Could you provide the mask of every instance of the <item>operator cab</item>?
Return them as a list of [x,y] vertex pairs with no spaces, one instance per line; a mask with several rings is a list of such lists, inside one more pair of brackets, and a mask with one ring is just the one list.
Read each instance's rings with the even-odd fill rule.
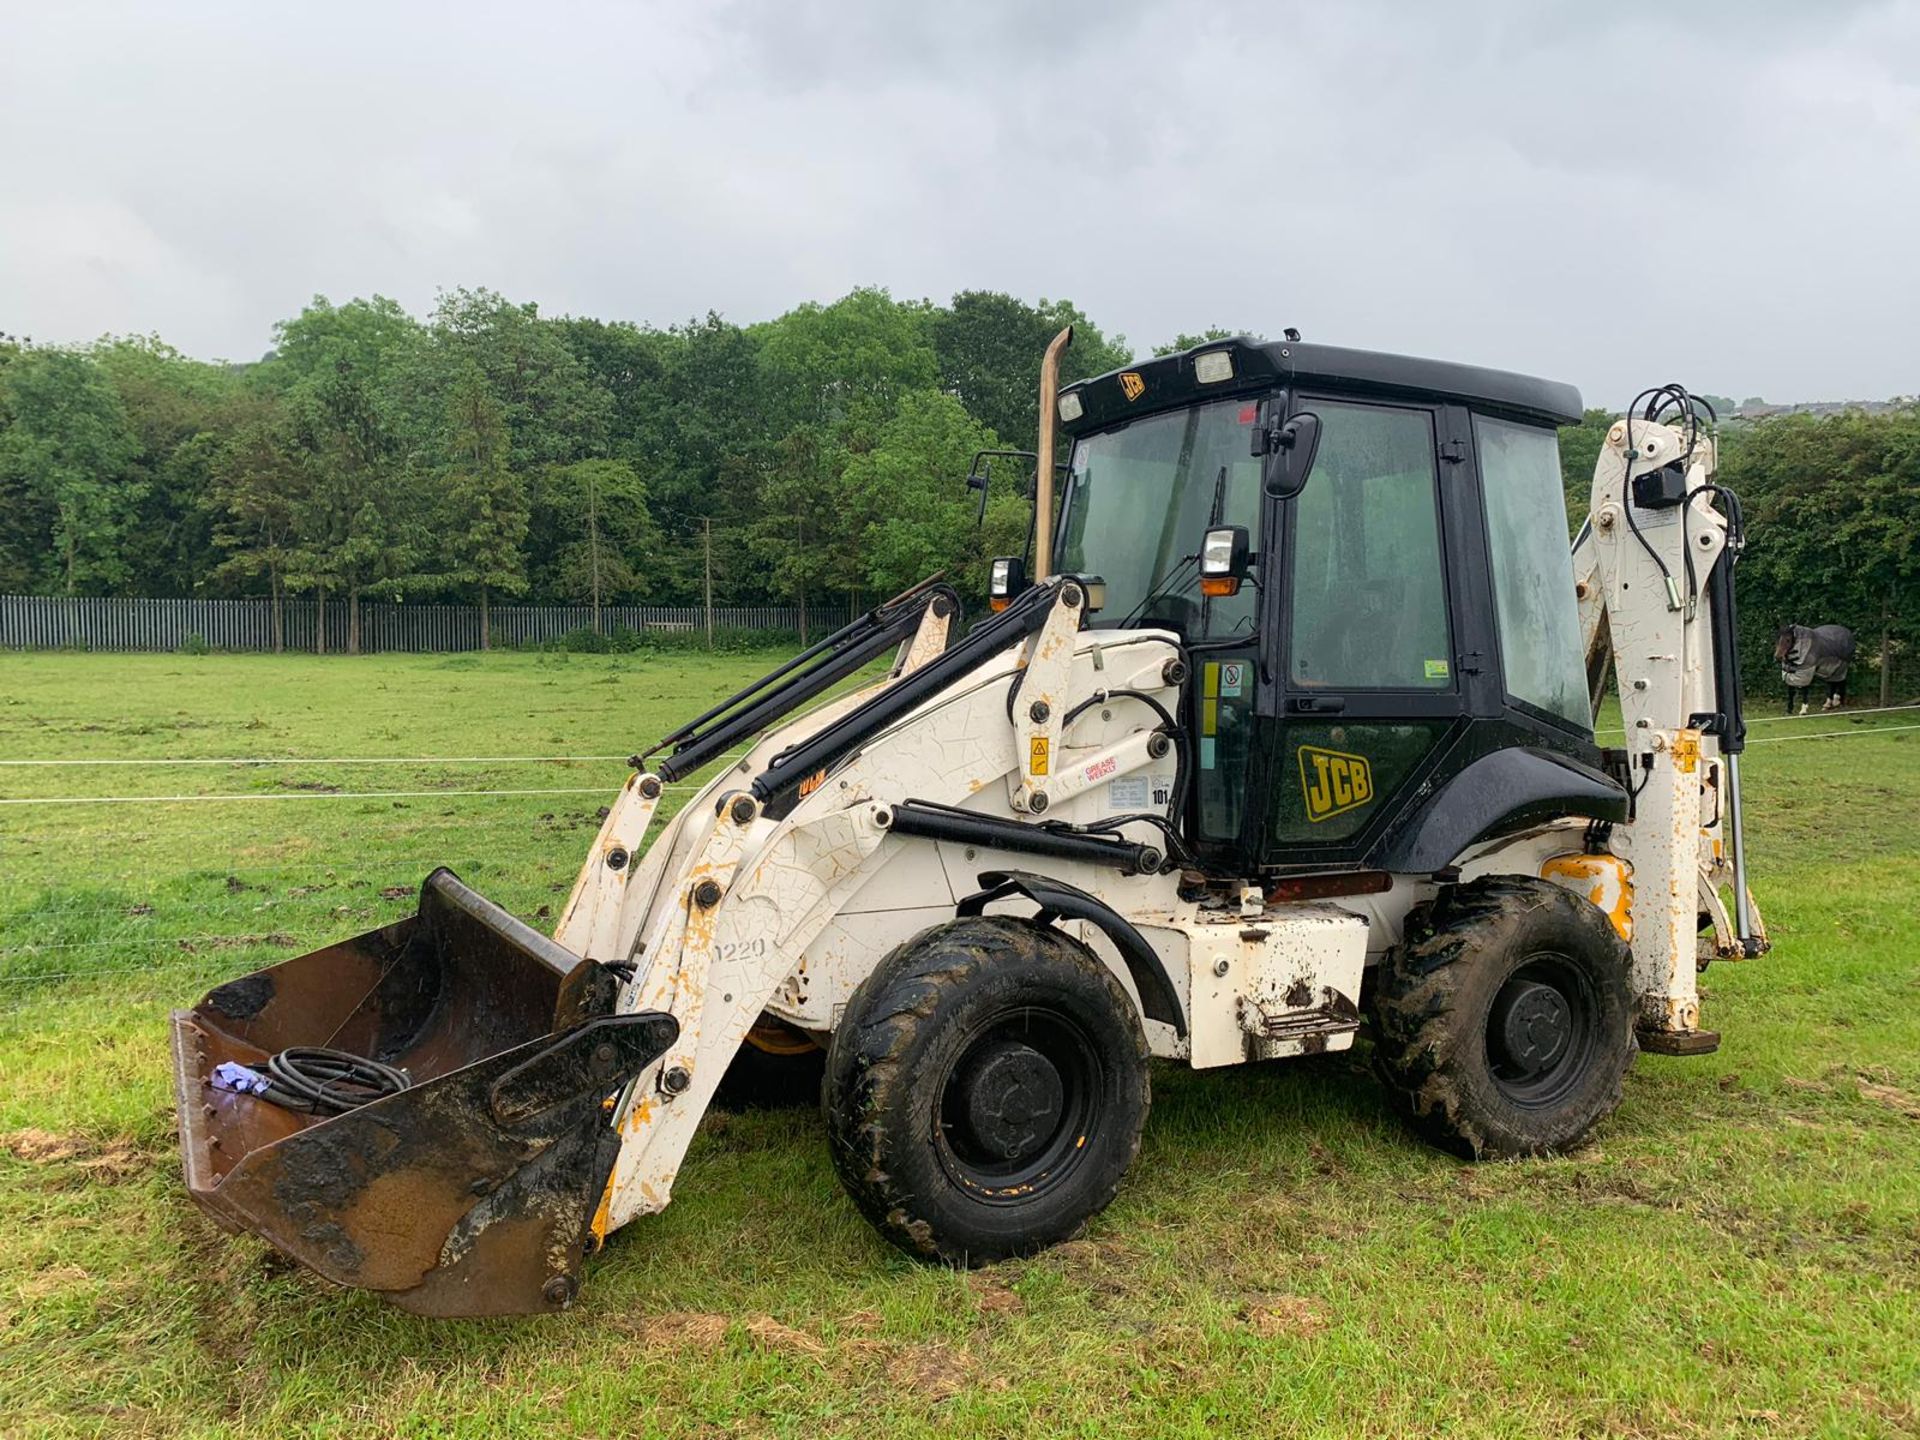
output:
[[1441,869],[1474,840],[1560,814],[1623,818],[1622,790],[1598,768],[1570,556],[1556,429],[1581,417],[1580,395],[1570,386],[1476,367],[1316,345],[1232,338],[1064,387],[1056,399],[1060,427],[1072,441],[1050,569],[1103,580],[1104,602],[1089,626],[1171,630],[1181,637],[1192,665],[1187,834],[1203,858],[1228,870],[1362,868],[1407,874]]

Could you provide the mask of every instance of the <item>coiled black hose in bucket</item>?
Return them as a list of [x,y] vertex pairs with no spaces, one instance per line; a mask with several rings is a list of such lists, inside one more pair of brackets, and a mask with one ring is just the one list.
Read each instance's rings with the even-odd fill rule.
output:
[[293,1111],[336,1116],[411,1087],[411,1077],[402,1069],[341,1050],[315,1046],[295,1046],[276,1053],[262,1065],[224,1064],[216,1068],[214,1081],[222,1087],[253,1096]]

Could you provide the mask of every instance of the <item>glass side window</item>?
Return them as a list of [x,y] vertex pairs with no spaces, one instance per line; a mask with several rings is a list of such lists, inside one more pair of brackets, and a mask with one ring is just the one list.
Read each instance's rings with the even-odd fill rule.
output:
[[1251,455],[1250,437],[1257,406],[1244,397],[1145,417],[1126,426],[1082,438],[1075,446],[1066,483],[1056,569],[1101,575],[1108,587],[1105,607],[1092,624],[1166,625],[1193,639],[1251,633],[1256,615],[1255,591],[1247,584],[1232,598],[1208,600],[1199,595],[1197,556],[1205,530],[1218,525],[1244,524],[1256,549],[1259,544],[1260,462]]
[[1247,801],[1246,773],[1256,731],[1253,703],[1255,688],[1255,658],[1253,650],[1239,651],[1237,647],[1223,659],[1206,659],[1200,663],[1200,692],[1197,703],[1198,813],[1201,838],[1212,841],[1232,841],[1240,835]]
[[1496,613],[1507,693],[1588,730],[1592,726],[1569,545],[1565,542],[1567,519],[1556,433],[1549,429],[1475,416],[1473,422],[1489,532]]
[[1296,688],[1376,688],[1438,690],[1452,687],[1450,637],[1439,527],[1432,423],[1428,412],[1378,406],[1311,401],[1322,424],[1318,453],[1306,484],[1294,503],[1289,677]]

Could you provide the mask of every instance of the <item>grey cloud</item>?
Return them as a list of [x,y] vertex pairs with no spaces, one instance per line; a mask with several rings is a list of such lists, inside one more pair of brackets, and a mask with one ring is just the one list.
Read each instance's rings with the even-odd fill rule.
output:
[[439,285],[486,284],[546,307],[665,324],[713,308],[748,321],[867,282],[938,298],[973,285],[1070,298],[1141,346],[1214,322],[1530,369],[1574,380],[1599,404],[1670,377],[1707,389],[1802,398],[1920,391],[1905,339],[1920,321],[1909,239],[1920,224],[1920,5],[1170,4],[912,6],[738,1],[722,6],[18,6],[0,27],[0,124],[9,164],[0,200],[0,327],[54,341],[153,329],[193,353],[249,358],[310,294],[385,293],[423,309]]

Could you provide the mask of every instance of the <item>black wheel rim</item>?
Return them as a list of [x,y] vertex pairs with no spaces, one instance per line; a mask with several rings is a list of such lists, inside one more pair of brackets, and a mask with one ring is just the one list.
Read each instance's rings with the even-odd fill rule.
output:
[[1042,1008],[1023,1007],[993,1015],[971,1028],[941,1079],[935,1123],[935,1146],[943,1167],[958,1185],[986,1204],[1018,1205],[1059,1186],[1077,1169],[1093,1142],[1105,1077],[1098,1053],[1084,1029],[1069,1015]]
[[1531,956],[1511,973],[1496,994],[1487,1019],[1485,1046],[1489,1068],[1499,1090],[1512,1103],[1530,1109],[1548,1108],[1561,1102],[1580,1082],[1598,1045],[1597,998],[1590,977],[1566,956],[1549,952]]

